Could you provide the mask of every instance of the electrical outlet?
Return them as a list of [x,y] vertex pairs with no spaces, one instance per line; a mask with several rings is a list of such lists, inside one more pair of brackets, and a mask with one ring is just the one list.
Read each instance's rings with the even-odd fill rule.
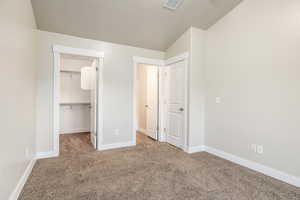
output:
[[216,101],[217,104],[221,103],[221,97],[216,97],[215,101]]
[[119,135],[119,129],[115,129],[114,132],[115,135]]
[[257,145],[257,153],[259,154],[263,154],[264,150],[263,151],[263,146],[261,145]]
[[251,148],[253,152],[254,151],[256,154],[257,150],[257,144],[251,144]]

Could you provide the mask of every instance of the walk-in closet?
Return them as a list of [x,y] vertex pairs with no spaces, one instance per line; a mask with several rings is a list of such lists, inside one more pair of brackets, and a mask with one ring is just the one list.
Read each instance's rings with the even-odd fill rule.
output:
[[95,145],[93,139],[94,135],[91,135],[92,130],[95,125],[95,103],[96,97],[92,86],[95,85],[96,79],[92,72],[96,65],[96,60],[90,57],[62,54],[60,61],[60,140],[63,145],[61,148],[61,152],[67,152],[74,148],[74,146],[80,146],[84,152],[93,149]]

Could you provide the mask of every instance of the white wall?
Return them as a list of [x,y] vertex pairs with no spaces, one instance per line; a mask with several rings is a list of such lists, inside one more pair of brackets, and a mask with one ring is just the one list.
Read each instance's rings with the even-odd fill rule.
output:
[[[61,56],[61,70],[67,70],[60,73],[60,102],[65,104],[60,104],[60,134],[69,133],[90,132],[90,127],[91,123],[90,119],[91,115],[90,103],[91,101],[91,94],[90,90],[85,90],[81,89],[81,73],[79,73],[82,67],[92,66],[93,59],[83,57],[65,56]],[[67,104],[69,103],[85,103],[83,104]]]
[[[109,144],[132,141],[133,137],[133,96],[133,56],[139,56],[160,59],[164,59],[164,53],[162,52],[138,48],[99,41],[91,40],[54,33],[38,31],[38,78],[37,111],[37,152],[48,152],[53,150],[53,132],[52,128],[53,122],[52,88],[53,80],[52,76],[53,70],[53,62],[52,45],[55,44],[79,48],[92,49],[105,52],[103,77],[105,82],[103,86],[104,92],[103,96],[104,120],[103,144]],[[119,129],[119,135],[114,134],[114,129]]]
[[188,116],[189,120],[188,147],[198,147],[204,144],[204,89],[205,91],[204,84],[204,31],[193,27],[191,27],[173,44],[167,49],[166,54],[167,59],[181,54],[187,52],[189,53],[189,91],[189,114]]
[[92,66],[93,60],[88,58],[80,57],[62,56],[61,59],[61,68],[62,72],[60,74],[60,101],[65,103],[72,102],[76,103],[83,102],[90,102],[91,100],[91,93],[89,90],[85,90],[81,89],[81,68],[83,67]]
[[61,72],[60,75],[60,102],[63,103],[87,103],[91,102],[91,93],[89,90],[85,90],[81,89],[81,75],[80,73],[68,72]]
[[[7,200],[12,193],[30,161],[35,154],[35,106],[36,84],[35,77],[36,71],[35,58],[35,32],[33,31],[36,27],[31,5],[30,0],[2,0],[0,3],[0,59],[0,89],[1,93],[0,114],[1,129],[0,150],[0,199]],[[29,151],[29,156],[24,155],[27,147]]]
[[191,28],[190,28],[177,39],[166,51],[166,55],[165,58],[167,59],[181,54],[186,52],[190,52],[191,46]]
[[190,92],[189,99],[190,104],[189,111],[189,147],[198,147],[204,144],[204,125],[205,119],[204,121],[205,103],[205,92],[204,61],[204,31],[193,27],[191,27],[190,54],[190,80],[189,84],[190,88],[189,94]]
[[[300,14],[300,0],[285,1],[281,0],[244,0],[239,6],[207,31],[206,38],[205,53],[206,67],[205,71],[206,75],[206,145],[210,146],[291,174],[300,177],[300,150],[299,146],[300,138],[300,127],[299,123],[300,103]],[[264,150],[262,156],[251,151],[251,144],[263,144]],[[215,97],[222,97],[220,105],[215,103]]]
[[88,105],[82,104],[75,104],[73,105],[61,105],[60,108],[60,134],[69,134],[85,132],[90,132],[91,120],[90,121],[91,115],[91,110]]

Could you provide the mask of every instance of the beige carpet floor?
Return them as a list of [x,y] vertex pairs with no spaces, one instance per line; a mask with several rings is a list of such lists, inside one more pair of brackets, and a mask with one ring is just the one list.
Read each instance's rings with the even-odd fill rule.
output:
[[25,186],[19,200],[300,200],[300,189],[290,185],[274,179],[206,153],[197,153],[190,155],[183,152],[167,144],[149,141],[148,144],[142,142],[135,147],[97,152],[98,151],[73,153],[68,154],[55,158],[38,160],[28,181]]
[[60,155],[63,156],[75,153],[77,154],[80,153],[87,153],[95,151],[95,149],[94,149],[90,139],[90,133],[78,133],[74,134],[61,134],[60,137]]

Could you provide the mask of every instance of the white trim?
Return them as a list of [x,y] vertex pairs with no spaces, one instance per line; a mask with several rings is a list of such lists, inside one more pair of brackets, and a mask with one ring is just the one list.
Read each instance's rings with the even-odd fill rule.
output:
[[54,151],[50,152],[39,152],[37,153],[35,158],[38,159],[50,158],[54,157],[58,157],[59,155],[60,154]]
[[12,193],[9,198],[9,200],[17,200],[22,191],[23,188],[27,180],[31,173],[33,168],[36,161],[35,159],[32,159],[27,166],[23,174],[19,180],[17,184],[17,185]]
[[104,58],[99,58],[98,61],[98,69],[97,73],[98,79],[97,77],[98,85],[97,83],[98,89],[97,95],[98,100],[97,105],[97,117],[98,121],[96,130],[97,132],[96,143],[97,149],[98,151],[100,146],[103,142],[103,129],[104,131],[103,124],[104,123],[103,120],[104,119],[103,112],[103,90],[103,80],[104,62]]
[[53,137],[53,151],[57,153],[59,153],[59,142],[60,120],[60,88],[60,53],[54,51],[54,57],[53,80],[53,132],[54,130]]
[[[137,107],[137,103],[136,99],[138,86],[137,79],[137,70],[138,64],[144,64],[155,65],[159,67],[163,66],[164,64],[164,60],[158,59],[145,58],[143,57],[133,56],[133,96],[132,95],[133,101],[133,125],[132,129],[133,137],[132,141],[136,142],[136,132],[138,129],[138,124]],[[158,138],[159,140],[159,137]]]
[[190,66],[189,55],[188,53],[184,53],[176,58],[178,60],[174,62],[178,62],[182,60],[185,60],[185,98],[185,106],[184,121],[185,127],[184,125],[185,132],[184,143],[184,147],[187,147],[189,144],[189,133],[190,135],[189,128],[189,116],[190,98]]
[[53,45],[53,55],[54,62],[53,67],[54,65],[53,72],[53,110],[54,108],[53,115],[53,131],[54,129],[53,138],[54,143],[53,147],[53,151],[49,154],[52,156],[48,156],[49,153],[40,153],[42,158],[47,157],[53,157],[53,155],[59,155],[59,116],[60,94],[60,62],[61,54],[68,54],[86,56],[98,58],[98,97],[97,110],[98,115],[97,134],[97,148],[102,143],[103,135],[103,104],[102,106],[103,100],[103,74],[104,53],[98,51],[86,49],[77,48],[73,48],[59,45]]
[[70,54],[74,55],[87,56],[91,57],[104,58],[104,54],[105,53],[94,50],[87,49],[77,48],[68,47],[59,45],[53,45],[53,52],[60,53]]
[[90,129],[86,128],[82,128],[78,129],[72,129],[60,131],[60,135],[63,134],[70,134],[83,133],[90,132]]
[[164,71],[163,67],[160,67],[159,70],[159,100],[158,104],[159,108],[159,128],[159,136],[158,141],[163,142],[167,141],[166,140],[165,132],[164,129],[165,125],[164,121],[164,101],[165,95],[163,91],[165,82],[165,78]]
[[99,149],[97,150],[105,150],[114,149],[128,147],[135,146],[136,144],[136,142],[134,141],[128,141],[130,142],[117,143],[111,144],[107,144],[99,146]]
[[185,150],[185,152],[190,154],[194,153],[201,152],[205,151],[205,146],[203,145],[199,145],[201,146],[187,147]]
[[137,99],[136,101],[138,85],[136,78],[137,76],[137,70],[138,64],[139,63],[135,62],[135,58],[134,60],[134,64],[133,75],[133,106],[133,114],[132,112],[133,118],[132,117],[133,123],[132,131],[133,135],[133,141],[136,141],[136,132],[138,129],[138,124],[137,107]]
[[222,158],[251,169],[257,171],[266,175],[298,187],[300,187],[300,177],[297,177],[278,170],[271,168],[255,162],[253,161],[248,160],[220,150],[213,148],[205,146],[205,151],[212,154]]
[[142,57],[133,56],[133,60],[135,64],[147,64],[152,65],[163,66],[165,61],[160,59],[154,59]]
[[190,54],[186,52],[184,53],[174,57],[168,58],[170,59],[165,60],[164,65],[169,65],[183,60],[188,59],[189,55]]

